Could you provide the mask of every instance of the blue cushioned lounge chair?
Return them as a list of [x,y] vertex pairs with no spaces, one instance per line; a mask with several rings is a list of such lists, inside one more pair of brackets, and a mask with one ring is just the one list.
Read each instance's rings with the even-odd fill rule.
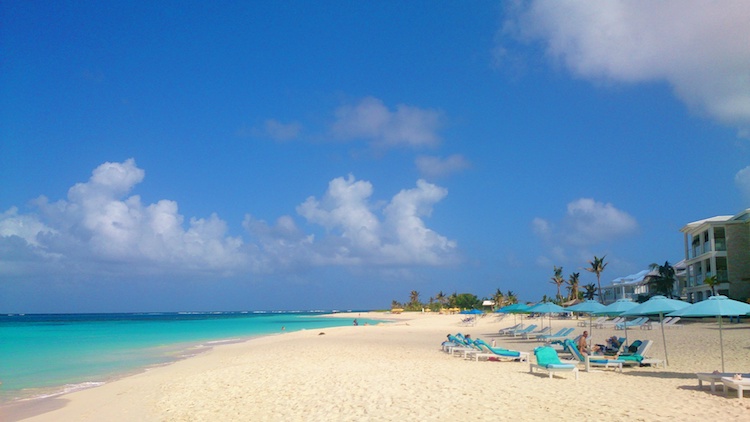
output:
[[573,372],[575,375],[575,379],[578,379],[578,367],[574,364],[561,362],[558,355],[552,347],[545,346],[535,348],[534,351],[537,363],[530,363],[530,373],[534,373],[534,368],[545,370],[549,372],[549,378],[552,378],[554,373],[559,372]]
[[573,356],[576,359],[585,366],[586,373],[590,371],[591,367],[596,367],[613,368],[622,372],[622,366],[627,362],[616,359],[609,359],[594,357],[587,355],[583,355],[572,340],[565,340],[564,343],[565,347]]

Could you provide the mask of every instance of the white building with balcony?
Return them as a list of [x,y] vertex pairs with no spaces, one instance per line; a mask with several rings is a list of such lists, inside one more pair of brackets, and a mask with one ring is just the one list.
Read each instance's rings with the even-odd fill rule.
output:
[[[651,279],[659,275],[657,268],[650,270],[646,269],[634,274],[615,278],[610,285],[602,287],[604,299],[603,302],[607,304],[614,302],[619,299],[631,299],[635,301],[642,300],[654,295],[653,287],[651,284]],[[686,282],[685,278],[686,270],[684,260],[673,265],[675,272],[675,280],[672,292],[672,297],[684,297],[684,293]]]
[[702,301],[713,294],[711,287],[704,283],[707,278],[715,276],[719,283],[716,287],[716,294],[722,294],[738,300],[744,301],[750,298],[750,209],[747,209],[734,216],[717,216],[687,224],[680,231],[684,233],[686,276],[685,293],[689,302]]

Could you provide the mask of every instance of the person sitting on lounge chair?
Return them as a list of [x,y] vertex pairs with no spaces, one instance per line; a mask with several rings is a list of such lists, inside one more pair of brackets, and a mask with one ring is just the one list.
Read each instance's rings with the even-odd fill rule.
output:
[[[592,347],[588,347],[588,332],[584,331],[582,335],[577,339],[576,345],[581,354],[585,356],[590,355],[604,355],[604,348],[600,345],[595,345]],[[610,358],[610,356],[606,356],[606,358]],[[616,360],[617,356],[614,357]]]
[[588,331],[584,331],[582,335],[577,339],[577,341],[576,345],[581,354],[585,356],[589,354],[590,354],[590,349],[588,345]]
[[619,351],[622,344],[619,338],[615,336],[613,336],[607,339],[606,345],[595,345],[603,354],[617,354]]

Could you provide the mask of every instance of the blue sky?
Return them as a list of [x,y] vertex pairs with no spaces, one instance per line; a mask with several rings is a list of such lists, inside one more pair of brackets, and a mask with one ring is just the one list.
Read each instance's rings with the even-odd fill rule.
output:
[[583,269],[594,255],[607,255],[603,282],[646,269],[650,263],[683,259],[682,225],[715,215],[730,215],[750,206],[750,6],[744,1],[581,2],[577,1],[481,2],[416,1],[234,2],[7,2],[2,3],[0,34],[0,312],[72,312],[99,311],[386,308],[417,290],[425,301],[440,291],[490,296],[499,288],[532,302],[555,294],[553,266],[580,273],[582,285],[596,280]]

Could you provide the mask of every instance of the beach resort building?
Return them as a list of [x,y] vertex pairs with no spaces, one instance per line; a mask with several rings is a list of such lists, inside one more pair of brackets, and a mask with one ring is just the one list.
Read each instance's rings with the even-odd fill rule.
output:
[[[602,293],[604,297],[603,303],[608,304],[614,302],[619,299],[631,299],[635,301],[642,300],[654,295],[653,287],[650,283],[652,278],[659,275],[657,269],[646,269],[637,273],[625,276],[615,278],[610,285],[602,287]],[[685,260],[672,265],[675,269],[676,277],[672,291],[672,295],[677,298],[680,297],[684,298],[686,294],[686,288],[687,284]]]
[[713,294],[711,287],[703,282],[708,278],[715,276],[719,284],[715,286],[716,294],[722,294],[734,299],[744,301],[750,298],[750,208],[732,216],[717,216],[689,223],[680,230],[684,235],[686,276],[685,297],[690,302],[702,301]]

